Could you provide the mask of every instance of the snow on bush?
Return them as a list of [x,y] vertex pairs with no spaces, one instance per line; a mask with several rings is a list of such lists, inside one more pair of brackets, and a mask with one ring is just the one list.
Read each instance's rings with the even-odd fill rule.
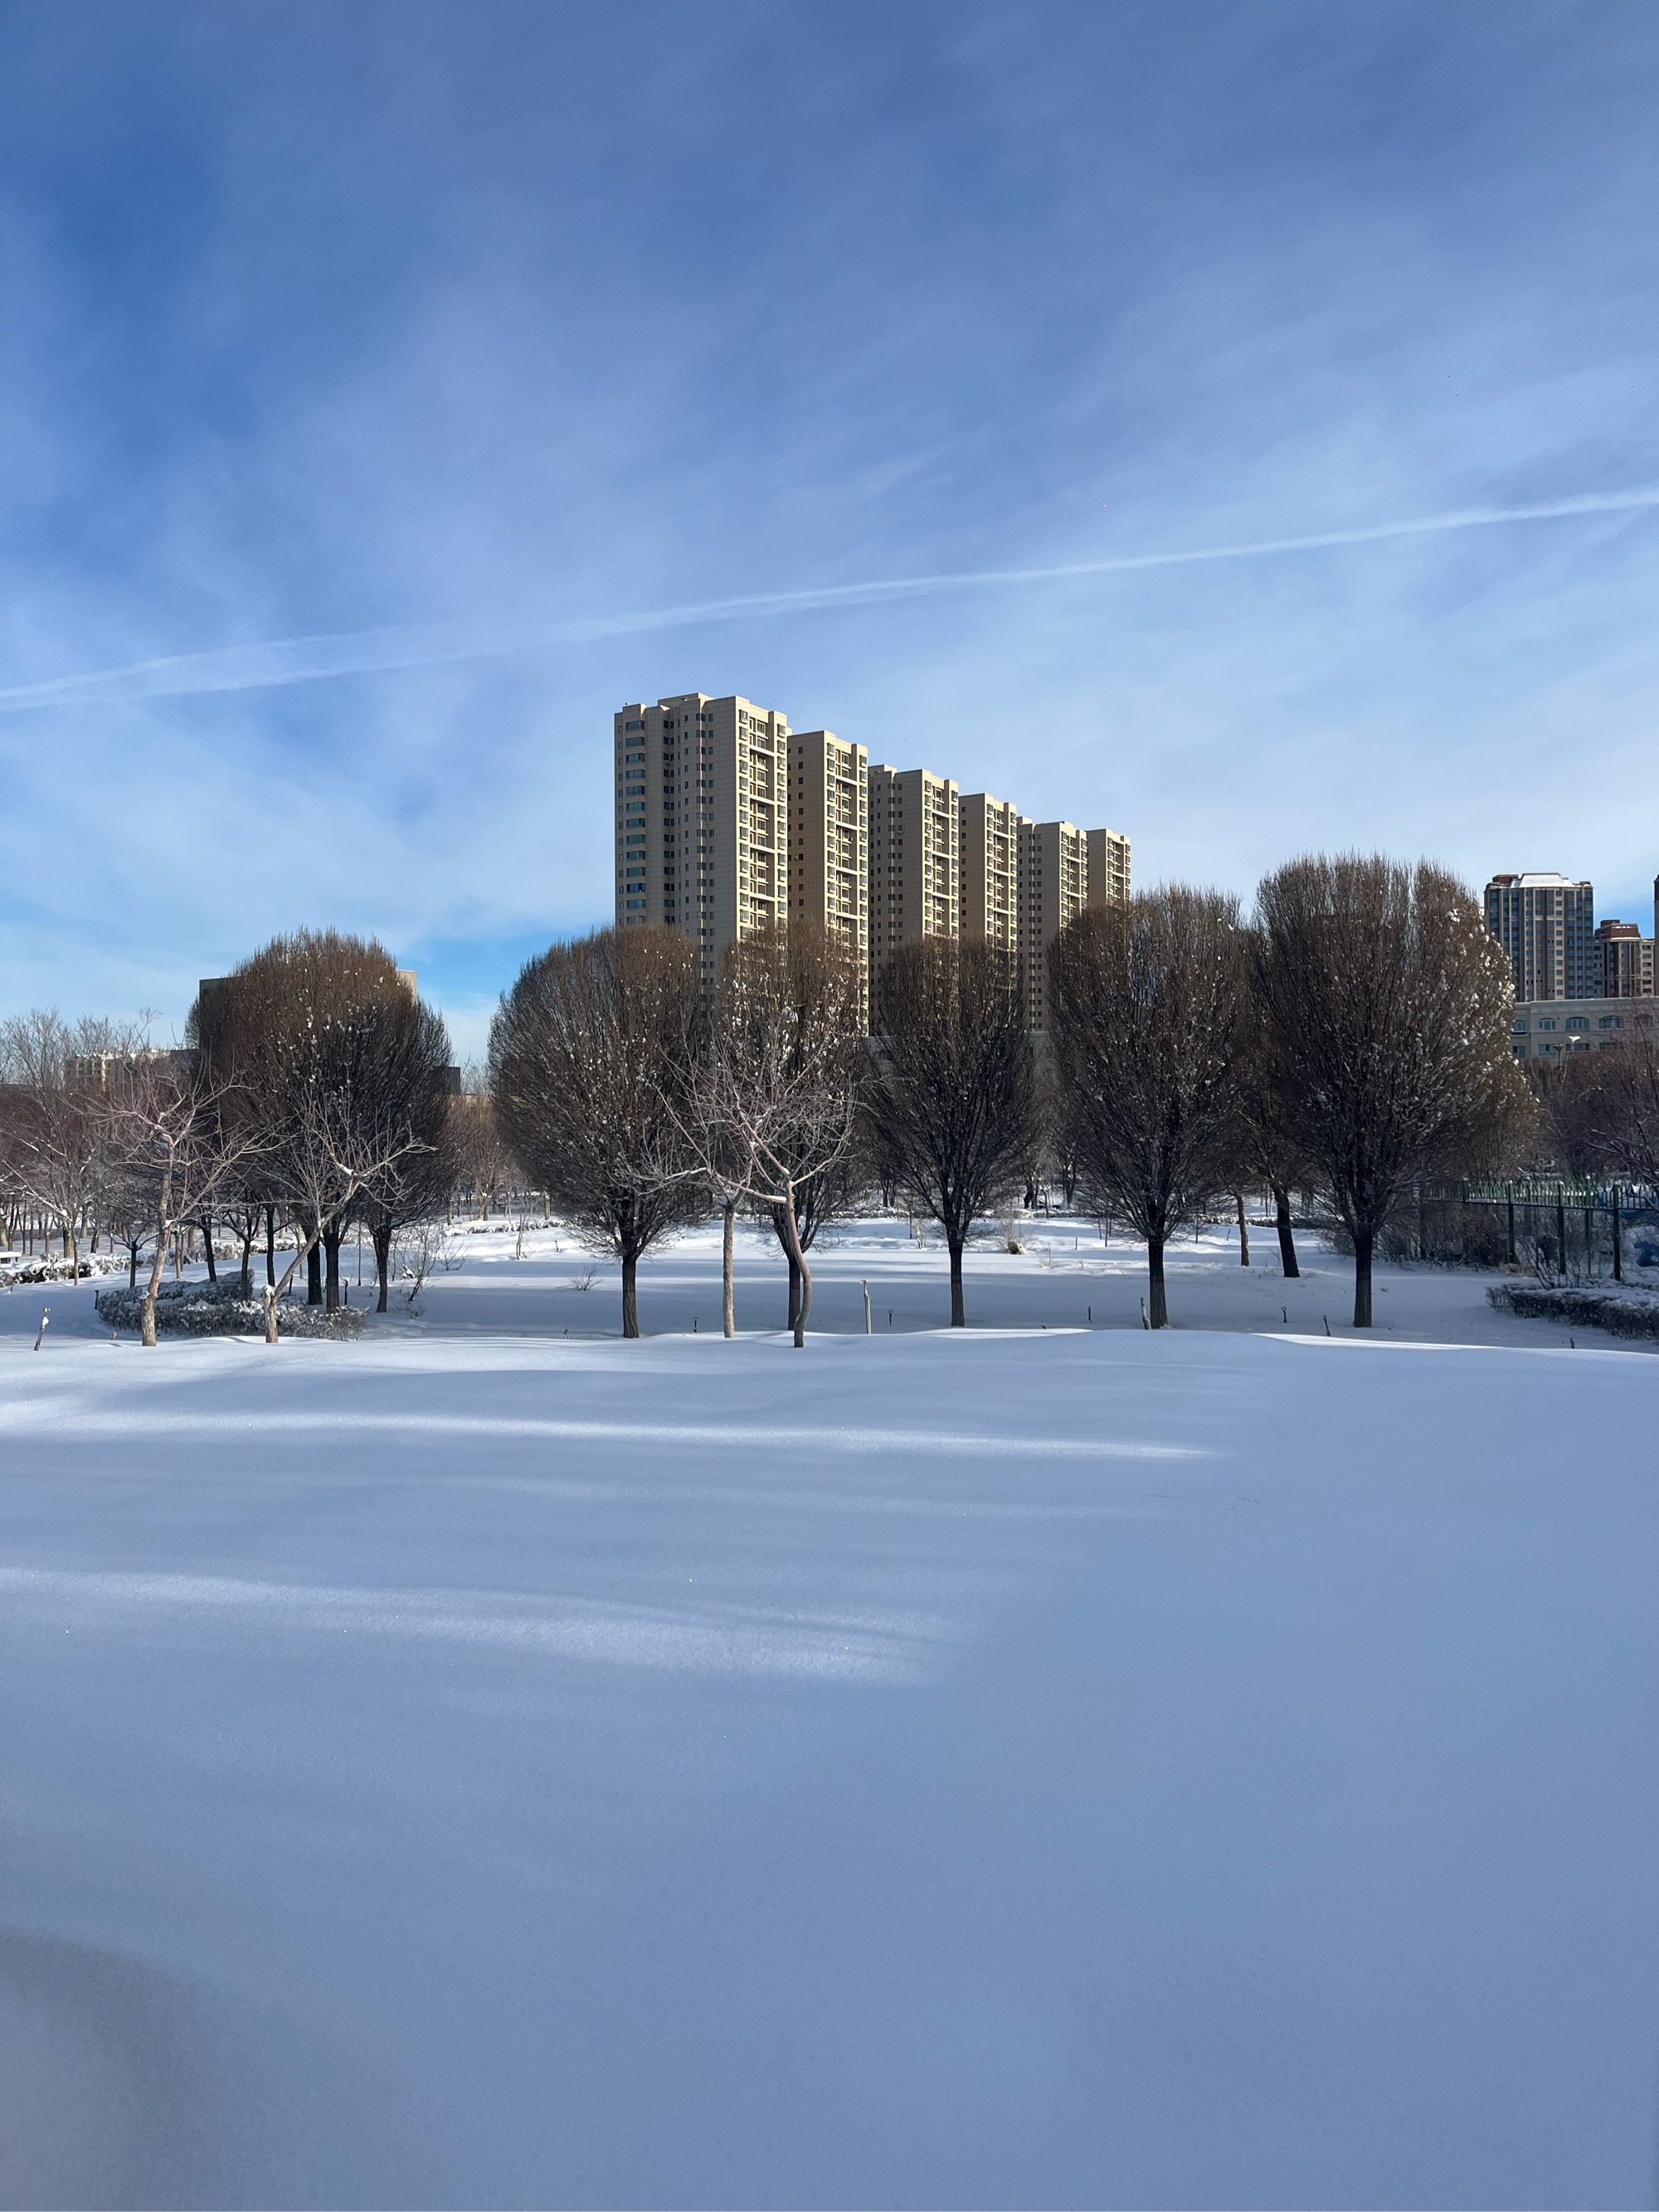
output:
[[1659,1300],[1613,1291],[1595,1291],[1520,1285],[1498,1285],[1488,1289],[1487,1298],[1493,1308],[1521,1316],[1565,1321],[1627,1338],[1659,1337]]
[[[20,1285],[77,1279],[76,1262],[64,1258],[53,1261],[27,1259],[13,1255],[0,1255],[0,1285]],[[78,1264],[79,1280],[125,1271],[128,1263],[124,1257],[82,1256]]]
[[[156,1323],[158,1332],[193,1334],[264,1334],[264,1302],[261,1292],[245,1297],[236,1284],[185,1281],[162,1285],[157,1295]],[[363,1308],[343,1308],[330,1315],[325,1309],[283,1301],[278,1307],[278,1329],[283,1335],[334,1338],[353,1336],[362,1328]],[[123,1288],[98,1293],[94,1302],[99,1316],[113,1328],[141,1328],[143,1291]]]

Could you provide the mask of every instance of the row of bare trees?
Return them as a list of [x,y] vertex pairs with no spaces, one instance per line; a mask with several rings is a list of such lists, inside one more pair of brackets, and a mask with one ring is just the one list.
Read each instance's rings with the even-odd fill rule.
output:
[[1572,1177],[1596,1177],[1659,1192],[1659,1036],[1632,1006],[1630,1024],[1611,1048],[1577,1050],[1557,1062],[1532,1060],[1527,1070],[1538,1103],[1543,1159],[1549,1167]]
[[1510,1054],[1511,986],[1507,962],[1470,894],[1449,873],[1427,863],[1407,867],[1376,855],[1295,860],[1263,881],[1250,925],[1229,896],[1176,888],[1138,897],[1123,911],[1086,914],[1060,937],[1052,951],[1054,1047],[1060,1099],[1085,1188],[1095,1205],[1125,1217],[1148,1244],[1152,1325],[1168,1319],[1163,1249],[1176,1225],[1247,1182],[1273,1190],[1288,1273],[1295,1271],[1289,1228],[1291,1188],[1318,1188],[1351,1239],[1355,1257],[1354,1326],[1372,1323],[1372,1255],[1383,1225],[1425,1178],[1492,1172],[1527,1153],[1534,1133],[1530,1092]]
[[[213,1273],[216,1231],[233,1229],[241,1246],[241,1290],[251,1291],[252,1246],[264,1230],[267,1337],[276,1340],[276,1304],[304,1264],[312,1302],[339,1304],[341,1242],[353,1223],[372,1237],[384,1310],[392,1242],[400,1228],[442,1212],[458,1174],[447,1037],[441,1018],[415,999],[380,945],[331,932],[304,932],[274,940],[198,999],[184,1050],[153,1051],[143,1036],[94,1024],[71,1030],[49,1013],[13,1019],[1,1034],[0,1179],[9,1198],[60,1224],[72,1267],[78,1268],[80,1234],[99,1222],[128,1250],[135,1284],[140,1251],[151,1253],[142,1317],[144,1342],[155,1341],[155,1306],[167,1251],[187,1231],[200,1232]],[[278,1222],[293,1232],[294,1258],[279,1281],[275,1252]]]
[[[1509,1051],[1509,971],[1472,896],[1443,870],[1352,855],[1293,861],[1262,883],[1252,919],[1228,896],[1173,886],[1078,919],[1050,948],[1051,1030],[1033,1042],[1014,965],[994,945],[935,939],[900,947],[878,977],[874,1036],[864,1036],[859,977],[843,943],[819,930],[758,935],[731,948],[711,998],[690,942],[672,930],[604,931],[550,948],[505,993],[490,1034],[487,1097],[453,1097],[443,1023],[414,998],[380,946],[325,931],[276,939],[199,999],[184,1054],[155,1055],[126,1040],[9,1026],[0,1176],[74,1232],[98,1195],[132,1254],[154,1239],[147,1337],[166,1243],[181,1224],[234,1226],[246,1290],[262,1227],[270,1311],[303,1264],[313,1302],[338,1303],[340,1243],[354,1222],[372,1237],[383,1310],[393,1238],[470,1186],[486,1210],[526,1179],[589,1246],[621,1262],[624,1334],[638,1334],[637,1263],[655,1244],[714,1212],[724,1220],[724,1327],[731,1334],[733,1224],[740,1212],[770,1223],[788,1270],[788,1325],[804,1344],[816,1239],[877,1194],[939,1225],[950,1257],[951,1323],[966,1322],[962,1260],[973,1229],[1050,1175],[1097,1218],[1125,1221],[1147,1243],[1151,1323],[1168,1321],[1164,1249],[1177,1226],[1249,1188],[1273,1193],[1285,1272],[1295,1272],[1291,1192],[1317,1190],[1353,1244],[1356,1326],[1371,1321],[1371,1256],[1383,1224],[1425,1177],[1501,1171],[1534,1147],[1535,1104]],[[1659,1133],[1659,1081],[1601,1054],[1551,1121],[1588,1153],[1627,1129]],[[293,1263],[276,1278],[277,1219],[295,1225]]]
[[951,1323],[964,1324],[963,1256],[973,1228],[1054,1168],[1092,1213],[1127,1222],[1148,1245],[1151,1325],[1168,1322],[1163,1253],[1177,1225],[1247,1188],[1273,1191],[1285,1272],[1296,1272],[1291,1192],[1316,1188],[1352,1241],[1357,1327],[1371,1323],[1371,1258],[1381,1228],[1425,1176],[1489,1172],[1526,1153],[1534,1133],[1533,1101],[1510,1054],[1508,969],[1472,896],[1443,869],[1348,855],[1292,862],[1263,882],[1253,921],[1227,896],[1174,886],[1078,919],[1050,948],[1051,1027],[1044,1049],[1027,1030],[1017,969],[994,945],[933,939],[900,947],[878,977],[874,1036],[862,1036],[857,977],[844,947],[821,931],[759,935],[730,949],[711,1003],[700,988],[696,949],[672,930],[602,930],[532,959],[504,997],[491,1034],[489,1080],[503,1139],[581,1238],[622,1263],[624,1334],[638,1334],[636,1266],[653,1245],[714,1211],[724,1219],[724,1322],[732,1333],[732,1229],[739,1211],[770,1218],[790,1268],[789,1324],[802,1344],[811,1305],[811,1248],[821,1228],[879,1193],[939,1224],[950,1256]]

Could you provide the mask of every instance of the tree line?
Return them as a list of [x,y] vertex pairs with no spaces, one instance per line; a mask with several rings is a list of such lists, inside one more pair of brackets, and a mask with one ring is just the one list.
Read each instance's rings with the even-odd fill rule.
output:
[[951,1324],[966,1323],[963,1256],[976,1226],[1056,1184],[1068,1203],[1146,1242],[1149,1325],[1168,1324],[1164,1249],[1180,1228],[1254,1191],[1272,1194],[1285,1273],[1295,1274],[1294,1199],[1313,1203],[1354,1254],[1354,1325],[1370,1325],[1373,1253],[1432,1179],[1500,1175],[1545,1163],[1652,1183],[1659,1164],[1659,1058],[1650,1032],[1539,1075],[1512,1059],[1510,971],[1472,893],[1441,868],[1351,854],[1296,860],[1263,880],[1249,915],[1227,894],[1175,885],[1079,917],[1049,948],[1048,1031],[1028,1031],[1018,968],[993,945],[935,939],[899,947],[876,979],[874,1035],[864,1035],[857,970],[842,941],[819,929],[758,934],[727,949],[713,994],[702,987],[696,947],[674,930],[605,928],[555,945],[525,965],[494,1018],[483,1095],[458,1095],[442,1019],[413,997],[378,944],[323,930],[276,939],[198,999],[182,1052],[153,1053],[138,1033],[35,1014],[0,1028],[0,1204],[59,1224],[70,1255],[88,1228],[148,1262],[146,1342],[167,1250],[184,1231],[234,1238],[245,1293],[262,1243],[268,1329],[301,1267],[312,1303],[339,1303],[341,1243],[355,1226],[372,1241],[382,1310],[394,1239],[471,1190],[485,1212],[532,1187],[588,1248],[620,1263],[624,1335],[639,1334],[638,1261],[690,1224],[722,1220],[724,1329],[732,1334],[732,1233],[739,1214],[770,1226],[785,1269],[787,1327],[805,1343],[815,1245],[827,1228],[881,1201],[937,1224],[948,1253]]
[[1229,895],[1174,885],[1078,918],[1049,948],[1049,1031],[1033,1040],[1015,963],[988,943],[925,939],[896,950],[877,979],[874,1036],[862,1036],[851,956],[822,930],[758,935],[729,948],[712,999],[700,986],[696,948],[671,929],[598,930],[532,959],[503,999],[490,1036],[489,1085],[503,1132],[526,1170],[588,1245],[621,1262],[624,1334],[638,1334],[636,1266],[650,1248],[714,1211],[724,1218],[724,1326],[732,1331],[732,1222],[741,1209],[770,1220],[788,1266],[790,1325],[802,1344],[811,1297],[810,1251],[823,1228],[879,1195],[938,1224],[949,1253],[951,1324],[966,1322],[962,1259],[974,1225],[1053,1176],[1090,1212],[1128,1224],[1147,1243],[1149,1325],[1168,1324],[1164,1249],[1179,1226],[1249,1188],[1273,1192],[1285,1272],[1295,1273],[1291,1192],[1316,1191],[1355,1255],[1354,1324],[1372,1323],[1372,1259],[1382,1231],[1426,1177],[1495,1173],[1531,1154],[1538,1133],[1535,1097],[1510,1054],[1510,970],[1471,892],[1440,867],[1349,854],[1293,860],[1261,883],[1252,917]]

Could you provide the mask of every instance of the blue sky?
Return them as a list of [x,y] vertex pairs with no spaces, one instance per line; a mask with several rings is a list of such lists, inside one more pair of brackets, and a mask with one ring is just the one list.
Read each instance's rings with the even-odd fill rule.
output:
[[[1496,867],[1556,867],[1595,878],[1600,911],[1652,921],[1659,525],[1659,15],[1649,6],[1368,4],[515,6],[190,7],[0,8],[0,1006],[185,1015],[196,980],[301,922],[376,931],[446,1009],[462,1050],[479,1049],[495,996],[531,950],[610,914],[609,717],[625,697],[734,689],[1024,808],[1128,831],[1140,884],[1176,877],[1240,890],[1295,850],[1352,845],[1435,854],[1478,884]],[[1012,579],[1008,575],[1573,501],[1577,512],[1212,561]],[[991,572],[1004,580],[896,594],[843,587]]]

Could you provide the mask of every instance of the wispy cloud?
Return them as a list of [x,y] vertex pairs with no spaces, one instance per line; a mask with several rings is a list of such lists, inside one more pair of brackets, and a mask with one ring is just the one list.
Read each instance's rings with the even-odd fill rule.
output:
[[1639,487],[1510,507],[1468,508],[1348,528],[1217,545],[1121,554],[1091,561],[890,578],[732,597],[549,624],[478,629],[452,625],[400,626],[254,642],[165,657],[0,689],[0,713],[266,688],[380,671],[430,665],[718,622],[773,617],[981,589],[1024,586],[1359,546],[1396,539],[1659,508],[1659,487]]

